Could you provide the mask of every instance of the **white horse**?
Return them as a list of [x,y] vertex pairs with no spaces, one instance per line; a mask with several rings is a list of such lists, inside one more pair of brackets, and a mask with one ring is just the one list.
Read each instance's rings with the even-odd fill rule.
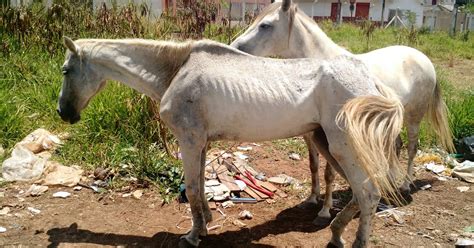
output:
[[340,247],[344,246],[341,235],[345,227],[360,208],[359,228],[354,246],[363,247],[367,245],[372,219],[380,197],[393,194],[396,190],[387,176],[389,164],[398,164],[394,144],[403,122],[403,106],[392,94],[390,90],[380,86],[376,87],[376,82],[362,62],[354,58],[343,56],[324,62],[312,59],[280,60],[252,56],[225,45],[209,41],[200,41],[180,43],[144,40],[110,40],[90,39],[73,41],[65,37],[65,44],[68,49],[63,67],[64,81],[59,97],[58,112],[63,120],[74,123],[80,120],[80,114],[92,97],[100,91],[109,79],[119,81],[160,102],[160,117],[172,131],[179,143],[182,153],[186,190],[193,216],[193,228],[183,238],[192,245],[199,245],[199,235],[207,235],[206,225],[212,218],[204,193],[204,168],[207,143],[218,140],[229,140],[254,142],[291,137],[314,131],[313,139],[320,150],[339,172],[345,175],[353,191],[353,199],[338,215],[331,224],[333,235],[330,243]]
[[[447,109],[441,96],[440,87],[436,80],[436,75],[433,64],[424,54],[417,50],[406,46],[391,46],[355,56],[365,62],[371,71],[382,83],[390,88],[397,94],[405,109],[404,118],[408,136],[408,173],[409,177],[402,186],[402,190],[409,192],[409,185],[410,179],[413,175],[413,160],[416,154],[421,120],[427,113],[431,125],[439,136],[440,143],[447,149],[451,151],[454,149],[452,136],[447,117]],[[350,55],[351,53],[334,43],[318,26],[315,22],[296,7],[291,0],[283,0],[283,3],[274,3],[263,11],[249,28],[230,45],[250,54],[261,56],[269,56],[274,55],[286,58],[307,58],[330,59],[342,54]],[[304,136],[310,155],[310,166],[312,174],[312,193],[306,201],[316,203],[319,195],[318,156],[315,145],[310,142],[310,134]],[[324,217],[330,217],[329,210],[332,205],[332,183],[334,176],[331,168],[327,165],[325,174],[326,188],[325,204],[317,216]],[[401,146],[401,138],[397,141]]]

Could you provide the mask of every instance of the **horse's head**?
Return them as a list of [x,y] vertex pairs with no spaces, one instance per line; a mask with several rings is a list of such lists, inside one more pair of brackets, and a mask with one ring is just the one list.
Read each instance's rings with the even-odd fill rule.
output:
[[248,29],[232,43],[231,46],[248,53],[259,56],[270,56],[275,55],[285,57],[285,51],[289,50],[290,35],[293,24],[295,13],[297,10],[296,5],[293,4],[291,0],[283,0],[283,3],[273,3],[265,9],[262,12]]
[[66,54],[66,58],[62,68],[63,77],[64,75],[63,83],[59,97],[57,112],[61,116],[62,120],[70,122],[72,124],[78,122],[80,119],[80,113],[87,105],[89,101],[105,84],[105,80],[89,60],[78,43],[73,41],[69,37],[64,37],[64,44],[68,50]]

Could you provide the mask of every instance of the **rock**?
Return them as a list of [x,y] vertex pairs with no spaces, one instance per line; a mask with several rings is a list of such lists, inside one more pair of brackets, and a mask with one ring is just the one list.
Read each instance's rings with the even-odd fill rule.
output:
[[10,208],[9,207],[5,207],[0,210],[0,215],[6,215],[10,212]]
[[27,211],[29,211],[33,214],[35,215],[40,213],[42,212],[38,209],[31,207],[26,208],[29,210]]
[[57,192],[53,194],[53,197],[58,198],[66,198],[70,196],[71,194],[72,193],[61,191],[59,192]]
[[110,172],[110,168],[105,169],[100,167],[95,169],[94,174],[95,179],[100,180],[104,180],[109,176]]
[[246,210],[243,211],[239,213],[239,218],[243,220],[248,219],[252,219],[253,217],[253,216],[250,211]]
[[6,232],[7,229],[4,227],[0,226],[0,233],[2,233]]
[[121,197],[125,198],[129,197],[133,194],[131,193],[125,193],[121,195],[123,196]]
[[48,190],[48,186],[44,186],[40,185],[32,184],[28,190],[24,193],[28,196],[39,196],[41,195]]
[[135,190],[132,194],[132,195],[135,199],[139,199],[141,198],[143,194],[143,190]]

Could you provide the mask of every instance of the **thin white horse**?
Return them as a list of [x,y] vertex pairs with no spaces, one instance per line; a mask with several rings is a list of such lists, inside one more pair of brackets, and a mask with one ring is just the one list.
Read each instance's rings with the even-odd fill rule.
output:
[[376,207],[381,196],[394,194],[395,190],[387,176],[390,164],[398,164],[394,144],[403,122],[403,107],[390,90],[380,86],[376,87],[376,79],[371,76],[362,62],[354,58],[343,56],[324,62],[312,59],[280,60],[252,56],[225,45],[209,41],[200,41],[180,43],[144,40],[107,40],[93,39],[73,41],[65,37],[65,44],[68,49],[63,67],[64,79],[58,102],[58,112],[63,120],[74,123],[80,120],[80,114],[92,97],[100,91],[108,80],[117,80],[160,102],[160,117],[172,131],[179,143],[182,153],[186,190],[193,216],[193,228],[183,238],[192,245],[199,245],[199,235],[207,235],[206,225],[212,218],[204,193],[204,167],[207,144],[212,141],[223,140],[248,141],[253,142],[291,137],[314,131],[313,139],[320,150],[339,172],[345,175],[353,191],[353,199],[338,215],[331,224],[332,235],[331,244],[343,247],[342,233],[344,228],[360,208],[361,212],[355,247],[366,247],[371,229],[371,223]]
[[[441,96],[440,87],[436,80],[436,75],[433,64],[424,54],[417,50],[406,46],[391,46],[355,56],[365,62],[371,71],[382,83],[390,88],[397,94],[405,109],[404,118],[408,136],[408,176],[413,177],[413,160],[416,154],[421,120],[427,114],[430,123],[438,135],[440,143],[448,150],[453,150],[452,135],[448,123],[446,106]],[[290,0],[283,0],[283,3],[274,3],[263,11],[249,28],[230,45],[250,54],[261,56],[270,56],[274,55],[286,58],[311,58],[326,59],[333,58],[342,54],[350,55],[351,53],[334,43],[318,26],[315,22],[301,11],[298,11],[297,5]],[[316,203],[320,190],[318,172],[318,154],[314,145],[310,142],[309,135],[304,135],[305,140],[308,146],[310,157],[310,166],[312,174],[312,193],[306,201]],[[322,217],[330,217],[329,210],[332,205],[332,183],[334,176],[331,167],[327,166],[325,171],[326,191],[325,203],[318,215]],[[402,185],[402,190],[409,192],[409,186],[410,178]],[[401,140],[398,141],[401,146]]]

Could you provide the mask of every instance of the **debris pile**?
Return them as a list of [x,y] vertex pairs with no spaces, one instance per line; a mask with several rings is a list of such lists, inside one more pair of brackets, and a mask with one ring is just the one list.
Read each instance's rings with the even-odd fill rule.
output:
[[223,202],[222,206],[229,207],[233,203],[254,203],[270,199],[281,197],[287,197],[286,193],[276,187],[274,184],[289,185],[297,182],[295,179],[283,174],[276,177],[267,178],[263,173],[257,171],[246,162],[249,156],[240,151],[248,151],[252,150],[252,146],[242,146],[238,148],[239,152],[229,153],[222,151],[209,157],[206,162],[205,171],[205,193],[208,201],[212,201]]

